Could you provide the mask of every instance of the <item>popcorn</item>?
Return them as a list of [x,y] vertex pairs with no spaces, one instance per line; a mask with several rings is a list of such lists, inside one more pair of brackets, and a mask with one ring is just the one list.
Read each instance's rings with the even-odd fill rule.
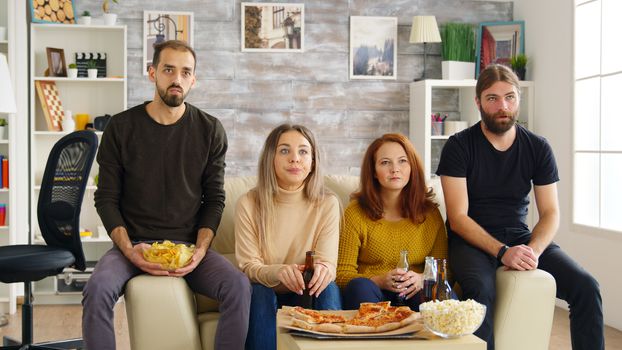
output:
[[486,311],[486,307],[478,302],[469,299],[465,301],[452,300],[436,301],[427,302],[420,305],[420,309],[424,324],[429,330],[438,335],[444,337],[456,337],[473,333],[481,324],[484,318]]

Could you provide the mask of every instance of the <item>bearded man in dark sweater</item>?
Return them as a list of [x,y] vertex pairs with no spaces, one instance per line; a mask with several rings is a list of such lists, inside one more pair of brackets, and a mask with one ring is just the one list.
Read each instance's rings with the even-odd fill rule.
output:
[[[99,261],[83,292],[83,337],[88,350],[115,349],[113,318],[113,308],[129,279],[140,274],[183,277],[191,289],[219,301],[221,314],[215,340],[215,349],[243,349],[248,326],[251,289],[247,277],[220,255],[209,248],[221,219],[225,196],[223,187],[227,137],[219,120],[184,102],[195,81],[196,55],[191,47],[180,41],[167,41],[156,46],[149,77],[156,87],[153,101],[135,107],[112,117],[103,135],[97,158],[99,165],[99,182],[95,197],[95,206],[114,245]],[[147,262],[143,257],[143,250],[149,247],[149,242],[165,240],[197,245],[189,264],[175,270],[165,270],[160,264]]]

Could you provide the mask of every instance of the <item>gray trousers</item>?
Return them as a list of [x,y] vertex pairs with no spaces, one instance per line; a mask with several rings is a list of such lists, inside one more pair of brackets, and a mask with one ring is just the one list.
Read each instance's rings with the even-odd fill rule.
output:
[[[220,316],[216,332],[215,349],[225,350],[243,349],[248,329],[250,303],[251,297],[251,288],[247,277],[221,255],[210,249],[204,258],[194,270],[184,277],[190,288],[195,292],[219,301]],[[103,255],[97,264],[83,291],[83,315],[82,322],[83,336],[87,350],[104,350],[115,349],[114,316],[113,309],[118,299],[124,292],[126,283],[133,277],[145,273],[125,258],[119,249],[115,246]]]

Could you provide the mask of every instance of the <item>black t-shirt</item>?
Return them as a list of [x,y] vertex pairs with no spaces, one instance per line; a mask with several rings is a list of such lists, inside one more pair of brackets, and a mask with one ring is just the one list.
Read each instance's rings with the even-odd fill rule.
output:
[[443,148],[436,175],[466,178],[469,203],[468,216],[489,232],[510,228],[528,229],[526,223],[529,201],[529,194],[532,185],[546,185],[559,181],[557,166],[551,147],[543,137],[534,134],[520,125],[516,125],[516,139],[507,151],[497,151],[484,135],[481,129],[480,122],[469,128],[450,137]]

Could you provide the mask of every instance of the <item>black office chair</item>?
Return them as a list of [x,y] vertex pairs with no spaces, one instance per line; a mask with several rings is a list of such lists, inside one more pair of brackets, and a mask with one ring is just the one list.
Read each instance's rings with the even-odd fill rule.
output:
[[22,307],[22,343],[5,336],[1,349],[80,349],[84,347],[82,339],[75,339],[33,344],[33,325],[32,282],[61,273],[68,266],[84,272],[86,266],[79,233],[79,216],[89,173],[96,153],[98,141],[97,137],[92,131],[76,131],[61,138],[52,148],[45,168],[38,200],[37,213],[40,230],[47,245],[15,245],[0,247],[0,281],[4,283],[24,282],[24,303]]

